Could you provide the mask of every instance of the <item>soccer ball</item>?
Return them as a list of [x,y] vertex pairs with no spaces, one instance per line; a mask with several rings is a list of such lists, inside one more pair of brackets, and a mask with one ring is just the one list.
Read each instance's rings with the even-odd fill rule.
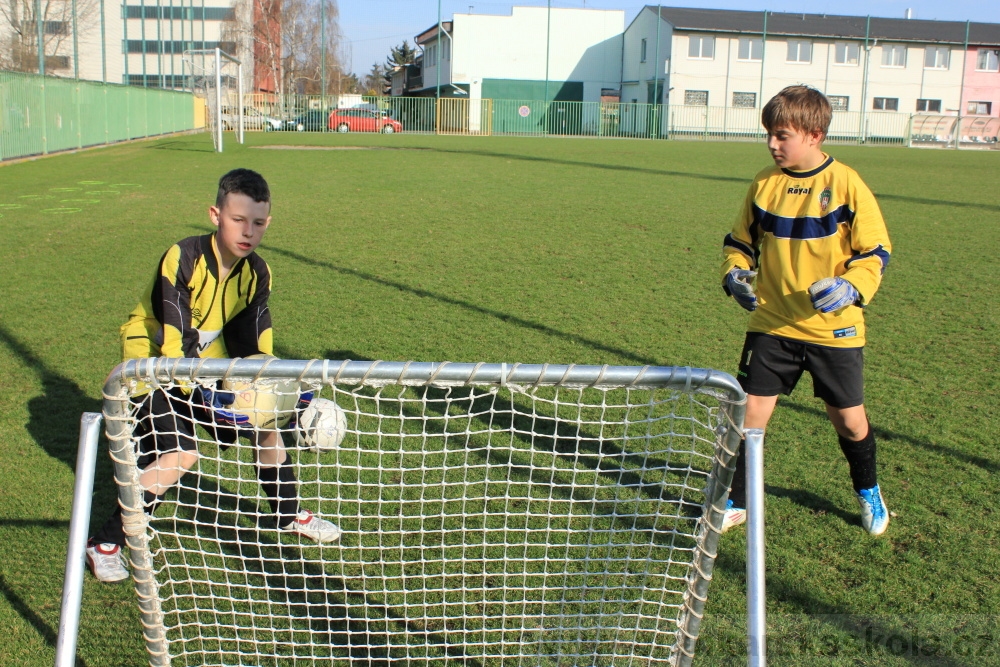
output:
[[[224,380],[221,384],[222,391],[231,392],[235,400],[226,408],[234,413],[246,416],[249,421],[248,426],[258,430],[275,430],[287,425],[294,415],[300,392],[300,382],[293,380],[260,379],[256,381],[236,380]],[[254,355],[246,358],[272,358],[267,355]]]
[[336,449],[344,439],[347,427],[347,420],[345,411],[332,400],[321,398],[314,398],[301,413],[297,421],[296,432],[296,444],[301,447],[307,447],[312,450],[320,452]]

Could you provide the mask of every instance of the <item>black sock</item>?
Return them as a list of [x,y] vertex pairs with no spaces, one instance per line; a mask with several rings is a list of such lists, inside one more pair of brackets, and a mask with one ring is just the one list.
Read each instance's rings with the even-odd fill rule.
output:
[[741,439],[739,446],[735,471],[733,477],[731,489],[729,497],[735,507],[742,508],[746,508],[746,450],[745,439]]
[[[95,544],[116,544],[121,547],[125,546],[125,536],[122,524],[122,511],[120,505],[116,502],[115,510],[98,531],[88,541]],[[143,494],[144,510],[147,515],[152,515],[162,500],[163,494],[158,496],[145,489]]]
[[853,485],[855,492],[874,487],[877,483],[876,454],[876,445],[873,431],[869,425],[869,431],[865,438],[859,441],[852,441],[838,435],[840,446],[848,462]]
[[287,461],[279,466],[263,466],[258,463],[258,479],[269,500],[272,510],[277,516],[278,525],[283,527],[293,522],[297,516],[299,509],[297,486],[297,481],[292,466]]

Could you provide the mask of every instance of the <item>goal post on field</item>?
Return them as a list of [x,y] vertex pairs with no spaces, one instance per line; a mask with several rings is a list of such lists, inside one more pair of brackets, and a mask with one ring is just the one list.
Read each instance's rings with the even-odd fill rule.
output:
[[[694,368],[467,363],[180,359],[131,360],[116,368],[105,386],[104,417],[150,665],[300,665],[354,660],[443,666],[457,660],[480,665],[634,664],[688,666],[694,655],[742,430],[746,396],[731,375]],[[295,447],[294,424],[283,437],[297,475],[301,505],[342,527],[340,543],[322,546],[277,531],[270,507],[256,480],[253,449],[245,439],[226,449],[198,427],[200,460],[150,517],[143,512],[134,434],[136,409],[148,389],[211,387],[224,378],[251,382],[260,389],[282,381],[336,402],[347,415],[346,437],[335,450],[318,452]],[[748,431],[748,646],[751,665],[764,665],[762,432]],[[84,568],[67,569],[56,666],[73,665]],[[72,526],[90,519],[85,463],[79,464]],[[97,415],[92,415],[81,435],[81,459],[95,451]],[[84,537],[72,529],[67,561],[82,561]]]
[[206,125],[210,132],[217,152],[223,152],[223,130],[233,130],[238,143],[244,143],[244,131],[245,123],[244,114],[243,67],[240,60],[216,47],[212,49],[197,49],[185,50],[182,55],[182,65],[187,81],[187,87],[198,97],[204,99],[206,112]]

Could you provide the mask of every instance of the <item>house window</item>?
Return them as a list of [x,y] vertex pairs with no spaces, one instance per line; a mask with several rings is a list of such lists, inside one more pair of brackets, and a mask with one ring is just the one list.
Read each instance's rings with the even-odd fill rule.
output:
[[996,49],[979,49],[977,55],[977,71],[988,71],[995,72],[1000,71],[1000,50]]
[[899,44],[891,44],[882,46],[882,67],[905,67],[906,63],[906,46]]
[[748,108],[752,108],[756,107],[756,98],[757,94],[754,92],[733,92],[732,101],[732,107]]
[[947,47],[925,47],[925,60],[924,67],[930,69],[949,69],[950,49]]
[[738,59],[745,61],[761,61],[763,56],[763,42],[761,38],[748,38],[744,37],[739,39],[738,50]]
[[969,101],[967,104],[967,113],[974,115],[991,115],[992,103],[988,101]]
[[873,103],[873,110],[898,111],[898,98],[875,97]]
[[685,90],[684,99],[684,104],[691,106],[708,106],[708,91],[700,90]]
[[426,48],[423,63],[424,68],[433,67],[437,65],[437,43]]
[[442,60],[450,60],[451,57],[450,52],[450,46],[451,40],[449,40],[442,42]]
[[830,103],[832,111],[849,111],[849,96],[829,95],[826,97]]
[[643,37],[640,44],[640,62],[646,62],[647,58],[647,40]]
[[941,100],[925,99],[918,99],[916,103],[916,111],[926,113],[941,113]]
[[789,40],[788,45],[786,62],[795,63],[811,63],[812,47],[811,42],[799,40]]
[[855,66],[859,64],[860,46],[858,43],[848,42],[837,42],[835,45],[835,64],[844,65],[853,65]]
[[714,36],[707,36],[691,35],[689,38],[689,58],[706,59],[714,59],[714,50],[715,40]]

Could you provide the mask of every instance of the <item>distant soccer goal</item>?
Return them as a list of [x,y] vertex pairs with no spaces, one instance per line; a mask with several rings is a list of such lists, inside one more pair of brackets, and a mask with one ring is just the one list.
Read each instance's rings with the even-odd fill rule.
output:
[[[121,364],[106,383],[104,412],[147,647],[152,665],[326,665],[332,664],[488,665],[688,665],[694,654],[742,429],[745,396],[733,378],[721,372],[692,368],[337,361],[150,359]],[[224,379],[258,391],[309,392],[337,404],[343,412],[322,448],[285,414],[257,416],[251,423],[278,425],[297,471],[301,505],[342,527],[340,543],[322,546],[278,531],[255,472],[254,453],[247,440],[227,449],[199,428],[200,462],[151,517],[143,512],[133,435],[137,407],[149,388],[214,387]],[[241,408],[288,412],[295,401],[250,399]]]
[[205,126],[211,134],[216,151],[223,152],[223,131],[234,131],[237,143],[244,143],[243,74],[242,63],[236,58],[216,48],[214,49],[188,50],[183,52],[182,60],[187,86],[194,94],[197,99],[203,100],[205,112]]

